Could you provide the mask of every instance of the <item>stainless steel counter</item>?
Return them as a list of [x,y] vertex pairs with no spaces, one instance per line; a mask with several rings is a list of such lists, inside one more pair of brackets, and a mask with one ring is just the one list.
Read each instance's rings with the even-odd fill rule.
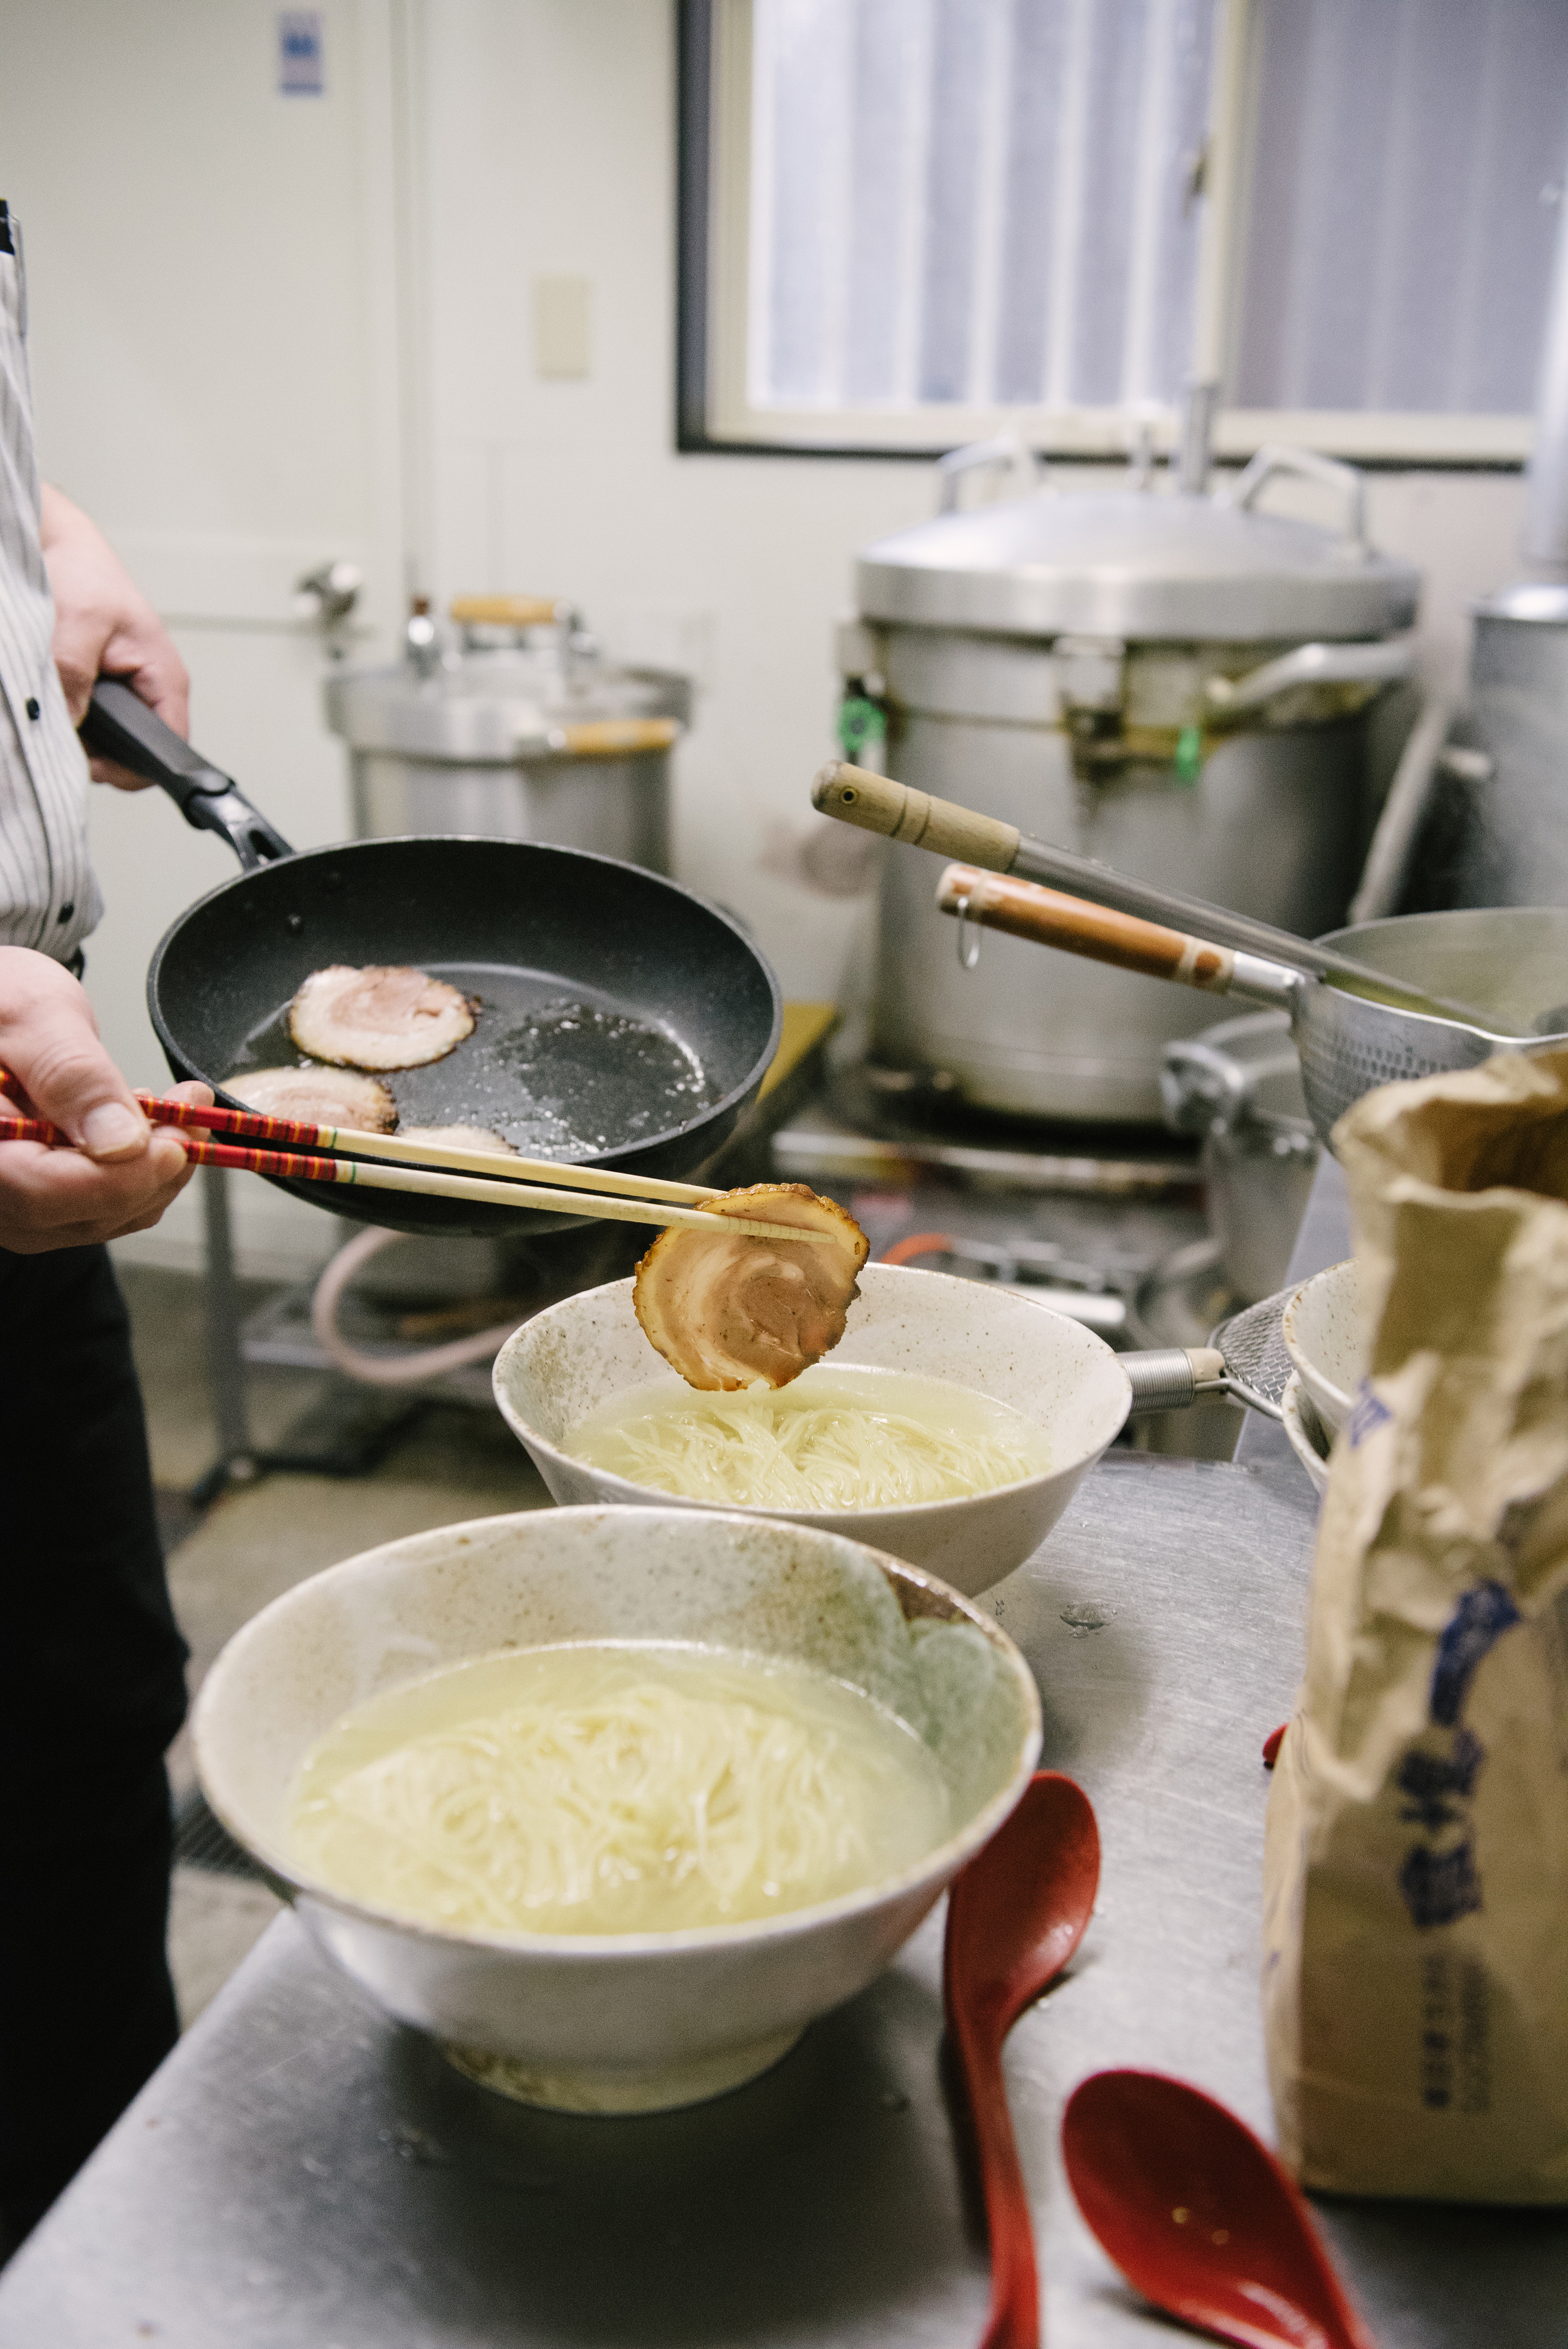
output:
[[[815,2029],[773,2074],[742,2092],[685,2114],[617,2123],[531,2114],[461,2080],[419,2036],[391,2025],[327,1968],[289,1918],[274,1926],[0,2280],[0,2349],[965,2349],[978,2337],[988,2292],[984,2246],[967,2226],[940,2067],[939,1911],[882,1982]],[[1105,1848],[1100,1905],[1069,1977],[1013,2032],[1009,2079],[1040,2232],[1050,2349],[1151,2349],[1176,2337],[1122,2286],[1077,2219],[1056,2154],[1062,2098],[1085,2073],[1117,2063],[1168,2068],[1209,2087],[1268,2133],[1256,1982],[1264,1737],[1288,1712],[1300,1660],[1314,1496],[1298,1473],[1130,1455],[1108,1460],[1038,1555],[989,1601],[1029,1656],[1046,1699],[1046,1762],[1078,1776],[1096,1804]],[[1386,2349],[1550,2349],[1568,2343],[1568,2215],[1337,2203],[1320,2215]]]

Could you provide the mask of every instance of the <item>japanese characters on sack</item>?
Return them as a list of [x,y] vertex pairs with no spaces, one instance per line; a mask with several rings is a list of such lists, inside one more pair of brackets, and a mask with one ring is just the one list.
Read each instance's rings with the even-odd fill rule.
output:
[[1307,2185],[1355,2193],[1512,2202],[1568,2203],[1568,1052],[1561,1050],[1379,1090],[1352,1106],[1333,1136],[1350,1185],[1371,1369],[1333,1454],[1314,1568],[1307,1674],[1271,1789],[1265,1841],[1264,2013],[1282,2154]]

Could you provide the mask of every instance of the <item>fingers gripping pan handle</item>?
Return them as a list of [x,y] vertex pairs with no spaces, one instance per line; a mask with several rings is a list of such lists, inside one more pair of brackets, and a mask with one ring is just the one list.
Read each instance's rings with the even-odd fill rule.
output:
[[206,761],[167,725],[128,686],[112,679],[98,680],[78,732],[85,749],[160,785],[175,801],[189,824],[226,837],[243,868],[249,871],[294,854],[293,849],[227,776]]

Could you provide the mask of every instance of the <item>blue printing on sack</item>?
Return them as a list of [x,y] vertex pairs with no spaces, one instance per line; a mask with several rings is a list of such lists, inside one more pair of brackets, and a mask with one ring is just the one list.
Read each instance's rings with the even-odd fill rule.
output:
[[1363,1380],[1358,1389],[1357,1400],[1346,1423],[1352,1449],[1358,1448],[1361,1443],[1378,1426],[1392,1418],[1392,1412],[1374,1394],[1367,1380]]
[[1453,1733],[1448,1753],[1439,1754],[1412,1746],[1401,1764],[1395,1782],[1406,1800],[1400,1817],[1418,1824],[1425,1836],[1435,1838],[1448,1829],[1459,1829],[1460,1839],[1443,1848],[1418,1843],[1408,1851],[1398,1873],[1398,1889],[1413,1923],[1419,1930],[1447,1925],[1482,1908],[1483,1899],[1467,1810],[1487,1754],[1480,1741],[1460,1720],[1476,1669],[1498,1640],[1522,1619],[1512,1595],[1500,1583],[1489,1579],[1464,1590],[1440,1636],[1433,1669],[1429,1704],[1431,1727]]
[[1433,1671],[1429,1702],[1430,1718],[1435,1725],[1456,1727],[1473,1672],[1501,1634],[1520,1620],[1518,1609],[1508,1588],[1495,1581],[1484,1581],[1465,1590],[1440,1637]]

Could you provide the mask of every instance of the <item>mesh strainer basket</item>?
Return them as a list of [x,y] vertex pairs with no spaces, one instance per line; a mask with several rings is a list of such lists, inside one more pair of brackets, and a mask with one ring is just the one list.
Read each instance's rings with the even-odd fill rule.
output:
[[1277,1422],[1283,1417],[1281,1400],[1293,1369],[1283,1338],[1283,1313],[1299,1284],[1292,1284],[1223,1320],[1212,1332],[1207,1348],[1162,1348],[1125,1354],[1120,1358],[1131,1381],[1134,1413],[1181,1409],[1206,1394],[1225,1393]]

